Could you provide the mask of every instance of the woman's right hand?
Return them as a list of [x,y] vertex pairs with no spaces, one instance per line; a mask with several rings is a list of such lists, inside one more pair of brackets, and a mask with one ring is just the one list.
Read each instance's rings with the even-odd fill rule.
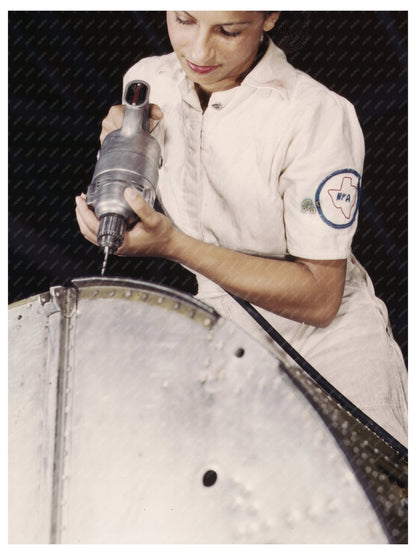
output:
[[[111,107],[107,115],[102,123],[102,130],[100,136],[100,140],[101,144],[102,144],[106,136],[111,132],[117,129],[121,128],[123,120],[125,105],[116,105]],[[154,121],[157,121],[163,118],[163,113],[159,106],[155,104],[150,104],[150,129],[152,130],[154,125]]]

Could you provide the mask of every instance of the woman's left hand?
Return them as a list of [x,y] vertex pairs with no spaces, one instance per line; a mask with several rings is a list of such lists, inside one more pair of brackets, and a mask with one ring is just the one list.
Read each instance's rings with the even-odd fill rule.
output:
[[[124,242],[120,248],[114,253],[120,256],[143,256],[168,257],[169,253],[169,244],[174,233],[175,229],[171,221],[164,215],[156,211],[148,204],[144,200],[139,193],[132,188],[128,187],[124,192],[125,200],[139,217],[140,221],[130,230],[125,232]],[[97,234],[99,225],[99,221],[92,210],[87,207],[85,194],[76,198],[76,216],[80,230],[86,239],[97,246]]]

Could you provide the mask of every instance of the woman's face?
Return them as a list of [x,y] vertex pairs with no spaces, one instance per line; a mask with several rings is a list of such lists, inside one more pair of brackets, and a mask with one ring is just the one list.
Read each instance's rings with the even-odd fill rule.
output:
[[210,93],[231,88],[239,84],[241,75],[250,68],[255,59],[260,44],[263,31],[271,31],[281,12],[272,12],[242,11],[168,11],[167,16],[167,23],[170,40],[173,48],[183,69],[189,78],[204,90]]

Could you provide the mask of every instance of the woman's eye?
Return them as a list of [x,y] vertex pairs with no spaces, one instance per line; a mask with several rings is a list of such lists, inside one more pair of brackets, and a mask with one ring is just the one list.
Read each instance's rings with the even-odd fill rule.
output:
[[220,28],[220,32],[224,35],[228,37],[236,37],[241,34],[241,31],[235,32],[231,32],[227,31],[223,28]]
[[[236,37],[241,34],[241,31],[233,32],[228,31],[222,27],[219,28],[220,33],[227,37]],[[176,17],[176,22],[182,25],[191,25],[195,22],[194,21],[190,19],[182,19],[181,17],[177,16]]]
[[183,25],[188,25],[192,24],[192,20],[183,20],[177,16],[176,18],[176,22]]

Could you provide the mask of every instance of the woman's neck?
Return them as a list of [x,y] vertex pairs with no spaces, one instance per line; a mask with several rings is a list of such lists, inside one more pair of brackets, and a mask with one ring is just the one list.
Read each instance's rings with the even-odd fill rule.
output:
[[205,90],[197,83],[195,83],[195,89],[199,99],[203,113],[205,111],[208,106],[210,98],[212,93]]
[[[256,57],[250,68],[243,73],[240,77],[237,86],[239,86],[246,76],[251,72],[261,59],[264,55],[267,49],[269,41],[268,36],[264,34],[264,38],[260,44]],[[209,102],[212,92],[202,88],[198,83],[195,83],[194,86],[200,102],[203,113],[208,106]]]

